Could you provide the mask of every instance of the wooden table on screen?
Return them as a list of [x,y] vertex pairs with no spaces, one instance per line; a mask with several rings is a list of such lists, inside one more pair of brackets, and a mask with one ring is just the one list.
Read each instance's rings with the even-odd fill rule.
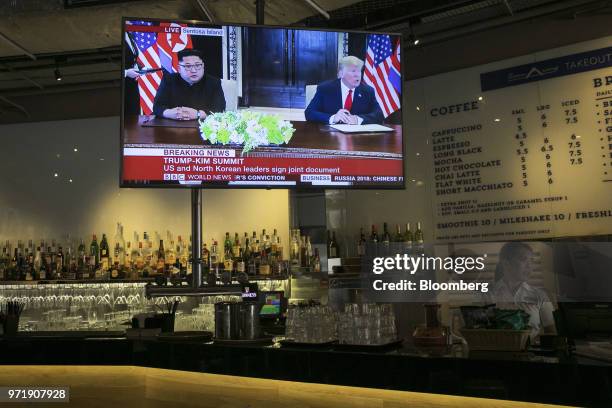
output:
[[[293,125],[296,130],[289,144],[276,148],[276,151],[285,149],[324,150],[343,152],[369,152],[386,154],[394,158],[400,158],[402,154],[402,130],[401,125],[385,125],[395,130],[391,132],[363,133],[344,133],[336,130],[327,125],[310,122],[294,121]],[[141,122],[150,120],[150,117],[142,116],[126,116],[124,130],[124,144],[132,145],[136,144],[204,146],[210,144],[201,139],[196,121],[190,123],[182,122],[179,127],[151,126],[142,126]]]

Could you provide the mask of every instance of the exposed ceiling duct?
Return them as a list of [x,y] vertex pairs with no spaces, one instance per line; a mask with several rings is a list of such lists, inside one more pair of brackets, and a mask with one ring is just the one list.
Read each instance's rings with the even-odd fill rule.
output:
[[[0,93],[0,122],[16,120],[3,112],[18,110],[24,119],[29,105],[18,98],[32,98],[36,95],[52,95],[96,89],[118,89],[121,69],[121,17],[140,17],[199,20],[255,24],[256,6],[252,0],[6,0],[0,3]],[[272,0],[265,2],[265,23],[272,25],[289,25],[403,32],[410,40],[404,44],[413,44],[416,39],[420,40],[418,47],[427,46],[490,29],[519,22],[556,16],[573,17],[609,11],[612,1],[573,0],[379,0]],[[56,81],[56,70],[61,73],[62,81]]]

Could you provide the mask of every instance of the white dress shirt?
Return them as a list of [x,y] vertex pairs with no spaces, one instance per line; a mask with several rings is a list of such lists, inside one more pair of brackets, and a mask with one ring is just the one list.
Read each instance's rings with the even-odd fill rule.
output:
[[[349,92],[350,88],[346,86],[342,80],[340,80],[341,88],[341,104],[344,109],[344,105]],[[329,124],[335,124],[339,122],[335,120],[335,115],[331,115],[329,120]],[[357,123],[358,125],[362,124],[362,123],[364,119],[358,116],[357,117]],[[352,101],[354,104],[355,100],[355,89],[357,88],[353,88],[352,97]]]

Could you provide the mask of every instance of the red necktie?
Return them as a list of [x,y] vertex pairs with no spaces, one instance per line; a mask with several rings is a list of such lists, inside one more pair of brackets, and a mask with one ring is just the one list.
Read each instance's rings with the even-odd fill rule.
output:
[[348,110],[350,112],[352,105],[352,90],[353,89],[349,90],[344,104],[344,109]]

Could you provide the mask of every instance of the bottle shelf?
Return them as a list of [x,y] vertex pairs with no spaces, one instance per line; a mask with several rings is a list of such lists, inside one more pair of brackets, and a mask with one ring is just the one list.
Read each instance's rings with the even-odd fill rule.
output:
[[98,279],[76,280],[41,280],[33,281],[0,281],[0,286],[19,285],[33,285],[73,284],[99,284],[122,283],[145,283],[154,282],[155,278],[143,278],[141,279]]

